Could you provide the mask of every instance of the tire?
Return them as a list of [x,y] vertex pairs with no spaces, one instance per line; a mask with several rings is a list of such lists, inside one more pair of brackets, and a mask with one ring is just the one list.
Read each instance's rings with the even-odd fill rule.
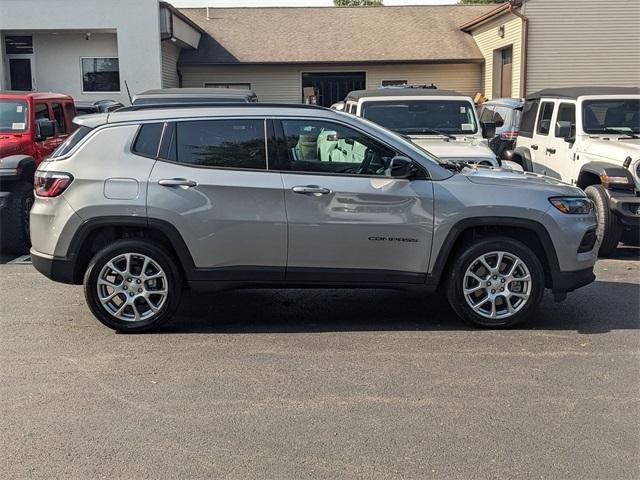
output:
[[621,237],[623,228],[622,225],[614,213],[610,209],[605,187],[601,185],[591,185],[585,189],[586,196],[594,203],[597,220],[596,233],[597,240],[594,248],[598,248],[598,255],[602,257],[611,255],[617,247]]
[[[99,251],[90,262],[84,277],[84,292],[87,303],[94,316],[107,327],[120,332],[136,332],[147,331],[158,328],[173,316],[179,305],[183,287],[181,275],[173,258],[162,248],[155,244],[138,240],[119,240]],[[146,281],[142,276],[142,266],[146,263]],[[111,299],[103,302],[100,296]]]
[[[521,242],[505,237],[492,237],[469,242],[458,254],[448,271],[447,296],[452,309],[465,321],[476,326],[491,328],[506,328],[511,327],[528,319],[535,313],[543,297],[545,280],[543,268],[540,261],[533,251]],[[511,276],[506,276],[514,265],[516,269]],[[482,265],[481,257],[492,271]],[[477,280],[467,273],[476,274]],[[484,282],[491,282],[490,287]],[[496,265],[500,270],[495,271]],[[501,263],[497,262],[502,257]]]
[[34,201],[33,184],[22,180],[11,183],[12,188],[7,203],[2,210],[1,219],[1,233],[0,246],[3,252],[17,254],[27,254],[31,246],[29,226],[29,214]]

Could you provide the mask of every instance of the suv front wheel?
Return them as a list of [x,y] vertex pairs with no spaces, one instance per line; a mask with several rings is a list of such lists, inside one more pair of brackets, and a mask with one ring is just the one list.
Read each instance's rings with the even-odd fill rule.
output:
[[535,312],[542,298],[544,290],[544,274],[542,266],[536,255],[526,246],[520,242],[506,237],[495,237],[481,240],[466,247],[454,262],[450,271],[447,294],[450,305],[462,319],[473,324],[485,327],[498,328],[510,327],[525,320]]
[[180,274],[171,257],[165,250],[154,244],[137,240],[120,240],[102,249],[93,257],[85,274],[84,281],[85,298],[92,312],[98,320],[108,327],[121,332],[138,332],[157,328],[174,314],[179,304],[182,291],[182,282]]
[[622,226],[615,214],[611,211],[605,186],[597,184],[589,186],[585,189],[585,193],[590,200],[594,203],[597,223],[596,228],[596,233],[598,253],[601,257],[608,256],[612,254],[616,248],[622,235]]

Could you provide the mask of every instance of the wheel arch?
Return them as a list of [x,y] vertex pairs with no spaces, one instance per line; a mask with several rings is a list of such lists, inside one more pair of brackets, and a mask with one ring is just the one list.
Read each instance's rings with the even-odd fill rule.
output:
[[440,286],[455,257],[456,252],[474,239],[491,236],[503,236],[521,241],[534,251],[543,266],[546,288],[552,288],[556,285],[560,270],[555,248],[549,234],[543,225],[534,220],[524,219],[513,217],[484,217],[480,218],[464,219],[456,223],[449,231],[441,247],[432,269],[427,278],[427,283],[435,287]]
[[193,259],[181,235],[174,226],[164,220],[121,216],[97,217],[87,221],[79,227],[70,244],[67,257],[72,261],[72,283],[81,284],[86,269],[95,253],[111,242],[120,239],[140,239],[154,242],[165,248],[172,257],[176,260],[178,268],[185,278],[189,278],[191,273],[195,268]]
[[513,152],[512,161],[521,165],[524,171],[533,172],[533,164],[530,150],[526,147],[516,147]]

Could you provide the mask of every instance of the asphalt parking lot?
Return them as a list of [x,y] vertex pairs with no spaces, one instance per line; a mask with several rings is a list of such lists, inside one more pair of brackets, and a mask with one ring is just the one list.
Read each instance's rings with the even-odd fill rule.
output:
[[26,263],[0,264],[0,470],[3,478],[244,478],[504,478],[627,479],[640,478],[640,250],[628,248],[597,264],[597,281],[556,305],[547,293],[537,320],[511,331],[484,331],[465,328],[441,298],[390,291],[298,291],[246,290],[206,296],[186,295],[179,318],[159,334],[116,335],[93,319],[84,302],[82,288],[52,283]]

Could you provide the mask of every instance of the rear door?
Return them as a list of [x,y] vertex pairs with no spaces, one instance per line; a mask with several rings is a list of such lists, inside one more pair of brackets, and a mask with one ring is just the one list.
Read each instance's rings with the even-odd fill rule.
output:
[[396,152],[365,134],[341,123],[331,121],[302,119],[282,119],[275,123],[281,139],[278,150],[278,160],[284,185],[288,225],[288,250],[287,279],[296,281],[423,283],[429,259],[433,226],[433,197],[431,181],[391,178],[389,164]]
[[203,120],[178,121],[167,125],[160,154],[150,176],[148,198],[148,217],[166,221],[175,227],[184,240],[198,271],[199,278],[206,280],[283,280],[286,263],[287,231],[282,181],[279,173],[267,171],[266,122],[263,118],[220,118]]

